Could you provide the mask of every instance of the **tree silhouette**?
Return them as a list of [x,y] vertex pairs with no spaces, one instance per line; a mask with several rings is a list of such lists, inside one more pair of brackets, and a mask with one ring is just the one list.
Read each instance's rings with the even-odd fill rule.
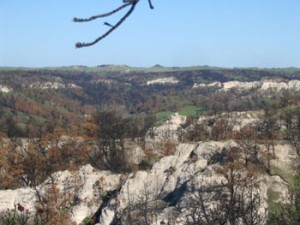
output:
[[[111,24],[107,22],[104,22],[104,25],[110,27],[109,30],[94,40],[94,41],[86,43],[80,42],[76,43],[76,48],[86,47],[91,46],[97,43],[106,37],[122,24],[131,14],[134,10],[136,6],[140,1],[141,0],[123,0],[123,4],[117,8],[109,12],[98,15],[92,16],[88,18],[76,18],[76,17],[72,20],[75,22],[89,22],[97,19],[100,18],[108,17],[128,7],[130,7],[129,9],[124,16],[120,18],[118,22],[114,25]],[[148,0],[149,5],[150,9],[154,8],[152,4],[151,0]]]

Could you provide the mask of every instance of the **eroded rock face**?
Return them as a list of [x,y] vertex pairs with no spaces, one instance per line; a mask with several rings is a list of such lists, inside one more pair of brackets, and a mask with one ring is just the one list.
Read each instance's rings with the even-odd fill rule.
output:
[[72,89],[81,89],[83,88],[73,83],[64,83],[62,79],[58,77],[54,77],[53,80],[49,81],[39,81],[31,83],[27,85],[24,86],[27,87],[31,89],[37,89],[42,90],[55,89],[53,90],[62,89],[67,89],[65,88]]
[[222,87],[222,83],[220,82],[214,82],[212,83],[205,84],[203,83],[198,83],[200,84],[195,83],[192,88],[220,88]]
[[[210,142],[190,144],[180,144],[175,148],[177,149],[174,155],[165,157],[155,163],[150,171],[139,171],[130,175],[122,187],[120,193],[117,198],[118,204],[116,211],[119,212],[125,209],[129,206],[142,204],[140,203],[146,199],[155,201],[159,198],[164,209],[157,216],[157,220],[154,224],[168,221],[167,211],[172,211],[174,206],[184,206],[188,205],[191,198],[196,192],[195,185],[210,185],[220,184],[225,181],[224,176],[217,172],[216,168],[220,167],[220,161],[217,160],[212,162],[211,157],[215,154],[220,154],[226,149],[238,146],[234,141],[228,141],[224,142]],[[259,193],[262,202],[258,210],[262,215],[267,207],[267,201],[270,192],[279,192],[283,198],[288,195],[287,184],[277,175],[272,176],[259,174],[253,180],[257,185],[254,193]],[[278,157],[271,162],[274,163],[281,160],[284,156],[278,153]],[[111,205],[107,209],[113,210],[115,206]],[[99,224],[109,224],[108,220]],[[181,224],[179,222],[175,224]]]
[[0,94],[1,92],[4,93],[8,93],[13,91],[12,88],[6,87],[8,86],[2,85],[0,83]]
[[20,188],[22,189],[12,190],[0,190],[0,212],[5,211],[8,209],[14,209],[15,205],[19,203],[25,207],[27,209],[34,211],[35,209],[34,205],[36,200],[35,192],[33,189],[29,188]]
[[[72,208],[72,218],[75,222],[79,223],[87,216],[93,215],[101,203],[101,196],[108,191],[113,190],[119,187],[121,175],[115,174],[108,171],[101,171],[94,169],[92,166],[88,165],[80,168],[81,169],[77,172],[64,171],[53,174],[53,178],[60,192],[62,199],[66,196],[70,196],[70,199],[76,199],[75,201],[71,200],[69,205],[76,204]],[[14,209],[15,205],[19,203],[31,212],[35,212],[35,208],[38,204],[38,200],[35,189],[30,188],[20,188],[22,189],[10,190],[0,190],[0,212],[6,211],[8,209]],[[52,182],[50,178],[36,188],[42,195]],[[56,200],[60,201],[61,199]]]
[[292,90],[299,91],[300,89],[300,81],[298,80],[292,80],[288,81],[280,80],[263,80],[259,81],[247,82],[235,81],[231,81],[222,83],[218,82],[215,82],[207,84],[198,83],[193,85],[193,88],[206,88],[213,87],[217,88],[221,91],[228,91],[232,89],[235,89],[240,91],[244,91],[254,89],[260,91],[258,92],[273,91]]
[[130,141],[126,141],[125,144],[125,156],[128,163],[138,165],[143,159],[145,155],[144,151],[143,150],[139,145],[135,143]]
[[147,83],[147,85],[162,84],[176,84],[180,82],[174,77],[166,77],[164,78],[158,78],[153,80],[147,81],[146,85]]
[[261,82],[257,81],[251,82],[245,82],[233,81],[229,81],[231,82],[227,82],[223,83],[223,87],[222,90],[227,91],[234,88],[240,90],[247,90],[259,87],[261,86]]
[[[192,143],[178,143],[174,154],[162,158],[154,164],[150,170],[144,171],[138,171],[128,174],[114,174],[108,171],[99,171],[88,165],[82,167],[77,171],[64,171],[56,173],[52,177],[63,196],[71,193],[73,199],[71,203],[72,213],[72,219],[79,224],[86,216],[90,216],[94,214],[102,203],[104,198],[108,192],[118,190],[116,195],[108,201],[101,213],[98,224],[103,225],[109,225],[115,219],[127,210],[131,206],[140,207],[145,200],[149,201],[148,207],[153,207],[154,202],[159,206],[152,224],[167,223],[172,220],[176,224],[181,224],[180,219],[186,215],[191,199],[197,192],[197,188],[212,185],[217,185],[226,182],[225,178],[218,170],[230,157],[226,150],[238,147],[238,143],[231,140],[220,142],[215,141]],[[259,194],[261,199],[260,212],[264,213],[267,206],[267,200],[271,192],[280,194],[281,198],[288,196],[287,184],[277,175],[270,176],[265,173],[258,173],[253,179],[256,185],[254,191]],[[7,208],[12,209],[18,203],[22,204],[25,208],[34,211],[37,201],[35,190],[28,188],[13,190],[4,190],[0,191],[0,211],[6,211]],[[276,144],[274,150],[276,156],[271,161],[271,165],[282,171],[290,169],[289,167],[298,158],[294,151],[289,145],[283,144]],[[178,126],[185,122],[185,118],[175,114],[167,123]],[[51,184],[50,178],[37,188],[43,193],[47,185]],[[187,209],[180,212],[174,212],[177,207]],[[243,162],[243,156],[239,158]],[[138,146],[131,146],[133,149]],[[259,146],[263,149],[265,146]]]
[[114,174],[108,171],[99,171],[88,165],[89,166],[82,167],[79,172],[81,182],[80,182],[82,186],[78,188],[78,194],[79,204],[73,208],[73,219],[78,223],[82,221],[86,216],[93,215],[101,203],[101,197],[105,192],[119,188],[121,176],[122,175]]
[[224,120],[228,121],[228,125],[232,126],[232,130],[234,131],[238,131],[242,128],[249,125],[254,125],[257,123],[259,123],[263,115],[263,111],[245,111],[243,112],[233,112],[220,114],[216,116],[202,116],[198,118],[198,124],[206,124],[210,122],[208,121],[215,120]]
[[172,142],[178,143],[180,136],[182,128],[181,127],[186,121],[186,117],[181,115],[177,113],[173,113],[170,117],[165,123],[160,126],[156,127],[155,127],[149,131],[148,132],[146,136],[146,142],[150,145],[154,145],[154,147],[156,143],[161,143],[167,140],[174,141]]
[[39,89],[43,90],[50,89],[62,89],[66,88],[65,84],[57,82],[36,82],[34,83],[30,85],[29,84],[29,88],[34,89]]

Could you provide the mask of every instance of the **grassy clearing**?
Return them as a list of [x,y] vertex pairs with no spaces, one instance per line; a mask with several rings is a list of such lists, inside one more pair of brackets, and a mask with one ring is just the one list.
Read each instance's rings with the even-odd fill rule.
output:
[[159,123],[162,123],[166,121],[170,116],[173,112],[169,111],[162,111],[164,112],[160,112],[156,113],[156,118]]
[[[178,111],[179,114],[185,116],[189,116],[193,117],[200,113],[201,113],[201,108],[194,106],[188,106],[183,108]],[[164,122],[175,112],[167,111],[162,111],[164,112],[160,112],[156,113],[156,118],[159,124]]]
[[179,111],[178,113],[184,116],[196,116],[199,111],[201,111],[201,108],[194,106],[188,106],[186,107],[185,107],[180,110]]

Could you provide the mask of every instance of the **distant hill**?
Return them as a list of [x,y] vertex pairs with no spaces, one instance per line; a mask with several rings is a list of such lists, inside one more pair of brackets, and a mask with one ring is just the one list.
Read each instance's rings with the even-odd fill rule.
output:
[[[254,92],[259,89],[248,82],[260,82],[260,88],[264,81],[268,81],[273,88],[267,90],[275,90],[273,86],[279,82],[283,88],[276,89],[282,91],[288,88],[288,81],[300,79],[300,68],[274,68],[270,69],[248,68],[221,68],[204,66],[194,67],[166,67],[158,65],[148,68],[140,68],[123,65],[101,65],[96,67],[75,66],[52,68],[18,68],[4,67],[0,68],[0,127],[0,131],[8,134],[27,135],[29,126],[38,127],[52,126],[58,124],[65,128],[78,123],[87,115],[93,115],[97,110],[108,109],[116,109],[125,114],[155,114],[159,116],[165,113],[193,108],[197,110],[207,111],[211,104],[212,96],[220,97],[218,93],[228,86],[226,95],[230,94],[228,101],[234,101],[235,109],[248,107],[249,95],[261,97],[262,93]],[[11,124],[15,125],[15,130],[9,131]],[[236,80],[240,83],[227,83]],[[233,85],[238,85],[237,89]],[[246,86],[251,88],[241,88]]]

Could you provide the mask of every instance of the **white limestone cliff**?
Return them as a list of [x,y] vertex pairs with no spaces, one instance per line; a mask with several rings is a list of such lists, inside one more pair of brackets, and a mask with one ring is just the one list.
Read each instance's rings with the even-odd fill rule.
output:
[[166,77],[164,78],[159,78],[147,81],[146,83],[147,85],[162,84],[176,84],[180,82],[174,77]]
[[13,91],[12,88],[7,87],[9,86],[1,85],[0,83],[0,94],[1,92],[4,93],[8,93]]
[[232,89],[235,89],[240,91],[244,91],[254,89],[256,89],[261,92],[269,91],[273,91],[292,90],[299,91],[300,89],[300,81],[298,80],[275,80],[277,79],[271,80],[264,80],[248,82],[234,81],[230,81],[222,83],[218,82],[214,82],[206,84],[202,83],[195,83],[192,88],[204,88],[213,87],[217,88],[221,91],[228,91]]
[[[216,170],[220,167],[221,162],[217,160],[212,160],[212,156],[220,154],[225,150],[239,145],[235,142],[229,139],[228,141],[218,142],[214,141],[191,143],[184,143],[176,142],[174,154],[160,158],[148,171],[137,171],[127,174],[117,174],[107,171],[100,171],[89,165],[83,166],[77,171],[63,171],[55,173],[52,177],[55,181],[62,194],[67,194],[71,193],[73,197],[77,199],[76,204],[71,206],[72,210],[72,219],[78,224],[87,216],[93,215],[102,203],[102,199],[108,191],[119,190],[117,194],[102,211],[100,219],[99,225],[109,225],[118,213],[122,212],[126,207],[144,201],[145,197],[155,200],[159,195],[159,204],[163,207],[156,216],[156,221],[152,224],[168,223],[174,206],[187,206],[191,198],[195,193],[194,185],[211,185],[220,184],[225,178]],[[275,174],[271,176],[266,173],[258,173],[254,181],[257,185],[255,191],[260,194],[261,202],[260,210],[261,214],[268,207],[267,202],[270,192],[278,193],[283,200],[288,194],[288,190],[286,182],[280,176]],[[28,188],[23,188],[15,190],[0,190],[0,212],[9,209],[13,209],[16,204],[20,203],[27,209],[34,211],[37,200],[35,190]],[[275,156],[271,161],[271,165],[279,171],[290,173],[293,165],[298,156],[293,149],[288,144],[282,143],[277,143],[274,148]],[[170,130],[174,132],[172,137],[178,140],[178,130],[187,118],[178,114],[173,114],[167,122],[154,130],[155,135],[154,139],[150,138],[146,141],[164,141],[164,133]],[[240,126],[257,120],[259,112],[242,112],[230,116],[240,118]],[[138,155],[133,163],[138,163],[143,156],[139,147],[133,144],[126,147],[133,148],[131,154]],[[43,191],[51,183],[51,179],[47,180],[36,189]],[[68,141],[65,136],[61,141]],[[184,214],[177,215],[183,217],[185,212],[180,212]],[[179,220],[175,223],[176,225],[180,224]],[[263,149],[265,146],[259,146]]]

